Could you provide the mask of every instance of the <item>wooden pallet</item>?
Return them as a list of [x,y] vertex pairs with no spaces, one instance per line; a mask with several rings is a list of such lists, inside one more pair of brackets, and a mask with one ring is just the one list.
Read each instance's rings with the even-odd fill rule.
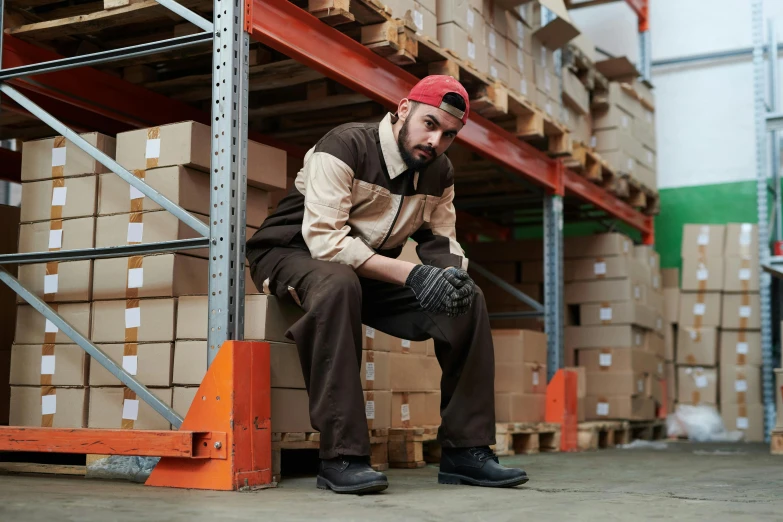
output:
[[666,422],[662,418],[649,421],[630,421],[631,441],[636,440],[646,440],[650,441],[661,440],[667,438]]
[[771,454],[776,455],[783,455],[783,429],[777,428],[771,432]]
[[5,452],[0,455],[0,474],[37,474],[56,475],[85,476],[90,455],[38,453],[19,453]]
[[438,430],[437,426],[394,429],[389,430],[388,447],[388,462],[390,468],[420,468],[425,466],[428,460],[435,462],[439,461],[440,453],[440,447],[436,440]]
[[578,448],[581,450],[594,450],[614,447],[619,444],[625,444],[630,442],[630,423],[627,421],[592,421],[579,423],[578,430]]
[[599,184],[603,182],[603,167],[601,157],[596,154],[592,148],[580,142],[575,142],[570,157],[564,159],[564,165],[568,168],[573,170],[579,173],[589,181]]
[[500,456],[520,454],[532,454],[542,452],[557,452],[560,448],[560,428],[559,424],[543,423],[496,423],[496,444],[492,447],[496,454]]
[[[320,432],[289,432],[287,433],[272,433],[272,447],[273,479],[275,483],[280,481],[282,469],[282,450],[318,450],[320,446]],[[389,469],[388,454],[389,428],[370,430],[371,466],[377,471],[383,471]]]

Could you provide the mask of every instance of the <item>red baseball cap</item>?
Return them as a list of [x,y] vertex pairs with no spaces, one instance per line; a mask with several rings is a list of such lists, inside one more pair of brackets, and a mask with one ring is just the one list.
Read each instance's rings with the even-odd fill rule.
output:
[[[461,120],[463,124],[467,123],[469,112],[469,100],[467,92],[460,82],[450,76],[444,75],[430,75],[419,81],[412,89],[407,98],[410,100],[430,105],[439,108]],[[465,110],[463,111],[443,101],[443,97],[448,93],[454,93],[461,96],[465,102]]]

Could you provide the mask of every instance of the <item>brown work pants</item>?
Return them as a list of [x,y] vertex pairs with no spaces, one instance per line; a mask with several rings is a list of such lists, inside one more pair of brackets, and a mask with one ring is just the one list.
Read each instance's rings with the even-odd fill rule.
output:
[[409,288],[357,276],[351,266],[312,259],[308,251],[296,248],[275,247],[262,257],[250,268],[256,287],[260,289],[269,277],[269,292],[284,300],[295,299],[288,287],[293,288],[306,314],[290,328],[286,335],[296,343],[308,393],[311,425],[321,433],[320,458],[329,459],[341,455],[369,456],[370,446],[360,376],[362,341],[362,323],[395,337],[416,341],[433,338],[437,358],[443,371],[441,383],[441,424],[437,438],[443,447],[469,447],[495,444],[494,379],[494,353],[488,314],[482,292],[478,289],[469,313],[454,318],[424,311]]

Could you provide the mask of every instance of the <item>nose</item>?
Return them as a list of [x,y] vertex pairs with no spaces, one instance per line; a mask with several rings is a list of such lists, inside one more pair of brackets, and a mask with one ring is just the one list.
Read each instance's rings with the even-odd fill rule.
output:
[[442,137],[442,133],[440,132],[435,132],[430,134],[430,138],[428,141],[428,145],[434,149],[438,149],[439,143]]

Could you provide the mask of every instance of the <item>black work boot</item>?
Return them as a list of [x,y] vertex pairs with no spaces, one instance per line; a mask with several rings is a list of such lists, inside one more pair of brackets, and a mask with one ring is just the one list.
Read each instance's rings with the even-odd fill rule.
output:
[[371,468],[368,457],[346,456],[340,456],[333,459],[321,460],[317,480],[317,488],[322,489],[330,489],[335,492],[342,493],[363,494],[384,491],[388,486],[387,477],[382,473],[376,471]]
[[438,483],[443,484],[457,485],[461,484],[490,487],[512,487],[526,483],[529,479],[525,471],[520,469],[505,467],[499,464],[497,457],[488,446],[468,448],[442,448],[442,454],[440,464],[440,471],[438,475]]

